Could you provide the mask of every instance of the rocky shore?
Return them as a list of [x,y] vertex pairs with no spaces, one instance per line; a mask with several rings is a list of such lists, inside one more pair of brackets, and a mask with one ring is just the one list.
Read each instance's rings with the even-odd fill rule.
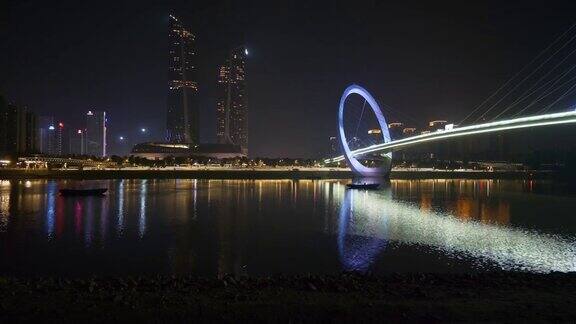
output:
[[0,322],[24,321],[37,322],[91,322],[114,321],[163,322],[180,322],[194,320],[228,322],[254,321],[259,322],[372,322],[386,320],[417,322],[462,321],[576,321],[576,274],[534,274],[501,272],[476,274],[395,274],[380,276],[352,273],[328,275],[303,275],[295,276],[202,278],[194,277],[128,277],[72,279],[60,278],[28,278],[0,277]]

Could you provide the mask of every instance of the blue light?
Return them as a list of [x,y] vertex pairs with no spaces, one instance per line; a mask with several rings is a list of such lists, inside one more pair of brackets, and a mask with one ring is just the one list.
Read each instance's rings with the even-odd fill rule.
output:
[[52,125],[50,125],[48,129],[51,130],[55,130],[55,127]]
[[[341,98],[339,106],[338,119],[339,134],[341,147],[343,151],[343,156],[351,170],[356,174],[366,177],[377,176],[388,173],[391,167],[391,163],[387,165],[383,167],[378,167],[376,168],[363,166],[356,158],[349,146],[345,135],[344,126],[344,108],[346,100],[352,93],[360,96],[365,100],[372,110],[375,115],[382,132],[383,142],[387,143],[391,141],[387,122],[379,106],[374,98],[363,88],[354,84],[346,88]],[[390,152],[385,154],[390,163],[392,159],[392,153]]]

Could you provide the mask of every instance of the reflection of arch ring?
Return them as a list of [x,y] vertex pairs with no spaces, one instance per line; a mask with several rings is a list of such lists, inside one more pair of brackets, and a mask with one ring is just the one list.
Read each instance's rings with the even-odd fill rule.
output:
[[338,125],[341,147],[345,158],[348,165],[355,174],[366,177],[373,176],[381,176],[389,173],[391,166],[392,152],[385,154],[389,159],[384,166],[371,168],[363,165],[352,155],[345,135],[343,118],[344,114],[344,108],[345,102],[349,95],[356,94],[364,98],[371,108],[375,115],[382,133],[384,143],[391,142],[388,126],[380,108],[374,98],[363,88],[357,85],[352,85],[345,89],[340,101],[338,117]]

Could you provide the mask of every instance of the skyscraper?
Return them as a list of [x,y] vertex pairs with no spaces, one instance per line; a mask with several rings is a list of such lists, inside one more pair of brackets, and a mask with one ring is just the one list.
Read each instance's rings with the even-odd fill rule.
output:
[[63,137],[64,129],[64,124],[61,122],[59,122],[56,128],[55,145],[55,150],[53,154],[59,156],[65,154],[64,149],[63,141],[64,135]]
[[2,158],[4,154],[8,152],[8,145],[9,147],[8,137],[9,133],[8,132],[8,104],[0,94],[0,158]]
[[0,97],[0,126],[0,154],[24,154],[35,153],[37,149],[37,118],[35,114],[31,112],[25,107],[21,107],[3,102]]
[[106,156],[106,113],[102,111],[88,111],[86,118],[86,132],[85,136],[86,142],[86,154],[99,157],[102,157]]
[[168,96],[167,105],[167,141],[175,143],[186,143],[197,144],[199,131],[198,100],[198,89],[196,79],[195,54],[195,37],[191,32],[184,28],[179,20],[175,16],[170,16],[169,31],[170,48]]
[[76,130],[69,130],[69,148],[68,150],[70,155],[84,155],[85,153],[85,147],[84,132],[80,129]]
[[241,146],[244,153],[247,153],[248,145],[248,110],[246,92],[245,67],[245,60],[248,54],[247,48],[243,47],[238,47],[231,51],[228,58],[219,70],[218,83],[217,120],[217,134],[218,142],[222,144],[233,144]]
[[47,154],[54,154],[55,140],[55,136],[54,117],[50,116],[39,116],[39,149],[40,153]]
[[30,111],[25,111],[25,122],[24,126],[26,130],[25,131],[25,138],[24,153],[38,153],[38,118],[36,114]]
[[64,138],[63,134],[64,130],[64,125],[62,122],[54,123],[54,117],[50,116],[41,116],[37,119],[39,119],[38,138],[39,138],[38,145],[38,149],[41,153],[49,155],[58,156],[66,154],[66,148],[64,144],[63,145]]

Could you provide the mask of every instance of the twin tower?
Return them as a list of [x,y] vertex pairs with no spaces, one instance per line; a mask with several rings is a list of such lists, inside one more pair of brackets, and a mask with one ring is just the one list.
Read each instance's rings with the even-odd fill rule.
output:
[[[177,18],[170,14],[169,31],[170,50],[169,67],[169,88],[167,104],[167,141],[174,143],[199,144],[199,107],[197,73],[197,56],[195,42],[195,35],[185,28]],[[240,146],[243,152],[247,155],[248,139],[248,112],[245,75],[245,61],[249,51],[243,46],[232,50],[219,70],[217,87],[218,93],[216,109],[217,123],[217,136],[219,144],[232,144]]]

